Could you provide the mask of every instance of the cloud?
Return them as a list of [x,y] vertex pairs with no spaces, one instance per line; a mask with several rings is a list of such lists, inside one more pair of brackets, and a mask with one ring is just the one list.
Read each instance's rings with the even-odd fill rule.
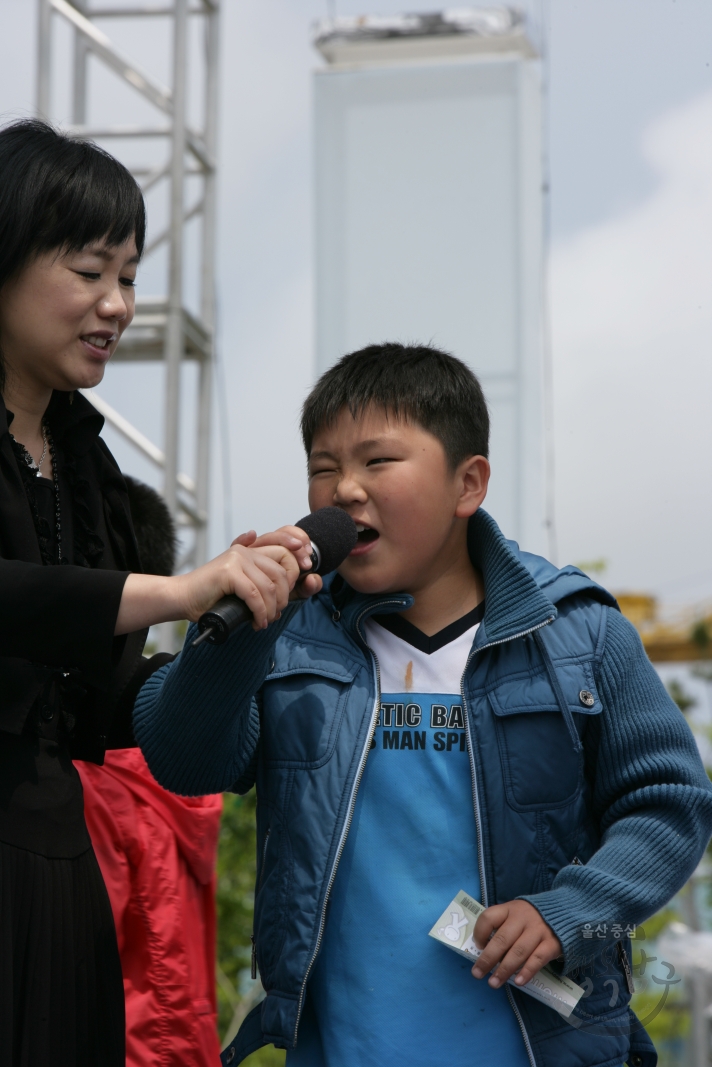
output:
[[558,531],[562,559],[606,558],[610,559],[609,585],[650,588],[671,601],[712,595],[712,267],[712,94],[707,94],[661,116],[644,133],[640,150],[659,178],[655,193],[636,207],[553,248],[551,275]]

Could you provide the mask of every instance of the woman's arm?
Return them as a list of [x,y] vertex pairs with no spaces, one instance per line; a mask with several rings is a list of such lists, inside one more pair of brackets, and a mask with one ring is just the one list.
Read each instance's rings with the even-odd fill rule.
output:
[[[183,576],[164,577],[74,566],[48,567],[22,561],[0,559],[0,656],[18,658],[65,669],[76,669],[100,682],[112,668],[113,636],[137,631],[156,623],[187,618],[193,622],[223,596],[233,592],[247,602],[254,616],[254,629],[262,629],[275,619],[286,603],[302,568],[307,570],[308,548],[298,539],[294,549],[285,546],[289,539],[284,537],[285,544],[256,548],[235,545],[203,567]],[[309,596],[321,587],[321,578],[308,575],[301,585],[300,594]]]
[[[172,577],[137,574],[130,574],[125,583],[116,621],[115,634],[121,634],[138,630],[155,623],[184,619],[195,621],[225,595],[234,594],[243,599],[254,616],[253,629],[262,630],[277,617],[288,601],[301,569],[309,569],[311,550],[307,536],[300,531],[301,538],[292,537],[293,546],[273,545],[251,548],[236,543],[215,559],[188,574]],[[312,595],[322,585],[318,576],[308,576],[303,582],[302,595]]]
[[[227,593],[235,593],[252,610],[254,630],[262,630],[278,616],[287,603],[301,572],[311,567],[311,544],[303,530],[290,526],[288,531],[280,530],[269,536],[272,540],[282,542],[254,547],[234,542],[226,552],[188,574],[165,578],[155,574],[128,574],[116,620],[115,634],[127,634],[158,622],[186,619],[195,622]],[[315,575],[307,575],[301,584],[300,595],[310,596],[321,588],[321,579]],[[249,535],[238,540],[254,540]]]

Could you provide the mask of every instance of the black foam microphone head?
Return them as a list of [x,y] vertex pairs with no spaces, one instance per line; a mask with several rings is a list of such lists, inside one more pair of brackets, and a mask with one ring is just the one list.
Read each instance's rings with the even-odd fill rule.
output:
[[320,557],[319,565],[311,573],[325,575],[335,570],[344,560],[355,546],[358,539],[356,525],[351,517],[339,507],[330,506],[321,508],[299,520],[295,525],[305,531],[314,545],[319,549]]

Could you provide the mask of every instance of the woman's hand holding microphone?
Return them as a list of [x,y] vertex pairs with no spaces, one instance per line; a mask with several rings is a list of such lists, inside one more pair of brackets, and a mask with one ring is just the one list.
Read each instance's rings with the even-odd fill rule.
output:
[[115,630],[116,635],[132,632],[157,623],[187,619],[194,622],[224,596],[234,594],[244,601],[253,615],[255,631],[262,629],[278,618],[290,599],[313,596],[322,587],[320,576],[306,574],[297,588],[299,576],[311,569],[311,542],[306,532],[295,526],[286,526],[258,538],[254,530],[240,535],[224,553],[194,571],[173,577],[139,574],[130,574],[125,583]]

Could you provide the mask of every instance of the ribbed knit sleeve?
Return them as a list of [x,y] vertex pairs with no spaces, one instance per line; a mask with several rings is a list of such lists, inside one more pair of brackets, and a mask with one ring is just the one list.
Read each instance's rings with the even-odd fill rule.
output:
[[649,661],[636,631],[615,609],[608,609],[606,640],[597,680],[603,711],[590,725],[585,738],[587,776],[591,784],[593,813],[601,834],[601,846],[585,865],[569,865],[559,872],[549,891],[525,897],[538,909],[564,946],[567,971],[585,962],[601,950],[601,940],[582,938],[584,924],[607,924],[609,932],[613,923],[640,924],[667,903],[692,874],[704,851],[712,831],[712,785],[704,769],[692,733]]
[[242,776],[248,767],[259,737],[259,721],[255,697],[265,677],[276,641],[299,605],[294,603],[283,612],[281,619],[258,633],[247,624],[240,626],[224,645],[206,643],[192,649],[191,643],[197,634],[197,626],[189,627],[182,652],[174,661],[154,673],[140,691],[134,706],[134,734],[152,773],[161,785],[177,794],[195,796],[227,790]]

